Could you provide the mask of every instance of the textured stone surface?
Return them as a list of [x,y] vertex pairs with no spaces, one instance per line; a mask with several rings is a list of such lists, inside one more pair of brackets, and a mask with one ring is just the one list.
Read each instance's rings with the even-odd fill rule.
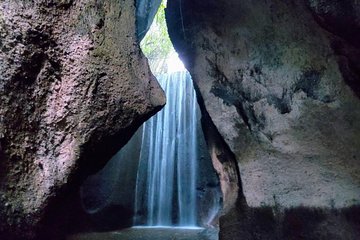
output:
[[306,207],[296,207],[283,210],[279,208],[264,207],[248,208],[238,206],[220,219],[221,223],[220,228],[219,239],[224,240],[282,240],[315,240],[357,240],[360,233],[360,208],[357,206],[347,208],[335,209],[326,209]]
[[158,110],[166,102],[163,93],[151,73],[136,41],[135,30],[134,1],[85,1],[81,0],[67,1],[40,0],[34,1],[18,1],[2,0],[0,4],[0,181],[0,232],[4,233],[8,231],[23,238],[32,237],[39,223],[52,207],[52,202],[67,183],[71,183],[73,175],[81,173],[85,175],[105,163],[129,138],[140,124]]
[[220,214],[225,213],[232,209],[238,199],[242,196],[239,192],[241,192],[241,182],[235,156],[228,147],[222,138],[216,127],[212,121],[203,104],[203,101],[201,97],[199,97],[199,101],[202,114],[202,127],[210,155],[213,166],[218,175],[222,194],[222,210]]
[[346,82],[353,90],[357,96],[360,96],[360,62],[358,61],[360,54],[360,3],[356,0],[343,1],[339,0],[334,1],[322,0],[307,0],[307,5],[311,10],[315,20],[325,29],[333,34],[331,41],[331,45],[334,51],[337,56],[337,60],[339,64],[339,68],[343,75]]
[[[346,84],[346,75],[342,73],[337,52],[332,48],[332,44],[338,37],[322,29],[314,19],[306,4],[293,1],[286,3],[279,1],[258,2],[248,1],[212,1],[206,4],[200,1],[183,1],[182,14],[175,2],[168,6],[171,12],[170,31],[175,45],[189,68],[203,98],[205,107],[216,127],[238,160],[245,198],[249,206],[274,205],[274,198],[283,206],[346,206],[360,202],[360,124],[360,102],[355,89]],[[350,75],[358,76],[355,68],[348,64],[346,71]]]
[[[359,57],[359,1],[249,1],[224,1],[179,0],[168,2],[167,19],[171,39],[197,85],[204,112],[208,114],[209,118],[225,143],[225,148],[213,133],[206,136],[211,149],[221,149],[211,155],[219,172],[224,198],[232,192],[240,197],[237,202],[231,200],[228,213],[220,222],[220,239],[280,239],[352,239],[359,234],[359,222],[355,212],[350,209],[360,203],[360,116],[359,88],[360,84]],[[233,154],[237,167],[227,156],[228,161],[218,161],[224,149]],[[321,224],[320,230],[306,226],[308,219]],[[265,228],[268,223],[273,225],[277,232]],[[236,188],[236,173],[241,177]],[[346,228],[349,234],[337,234]],[[268,217],[269,222],[262,221]]]

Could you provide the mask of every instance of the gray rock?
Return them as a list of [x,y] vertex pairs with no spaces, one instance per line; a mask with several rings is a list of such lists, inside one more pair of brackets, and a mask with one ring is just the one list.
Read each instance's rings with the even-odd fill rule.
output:
[[[311,206],[328,206],[332,203],[339,207],[360,203],[360,163],[359,159],[360,139],[360,125],[356,124],[360,119],[360,102],[354,91],[347,85],[339,68],[336,54],[332,48],[329,36],[316,22],[303,3],[278,3],[274,2],[230,1],[211,2],[205,6],[199,1],[191,2],[185,1],[183,16],[185,30],[173,27],[172,36],[174,42],[191,72],[203,99],[205,108],[221,135],[236,157],[239,165],[245,198],[249,206],[274,205],[274,194],[282,206],[306,205]],[[201,14],[189,15],[190,10],[199,12]]]
[[[272,209],[288,209],[303,207],[313,216],[312,208],[337,209],[348,209],[360,203],[360,109],[359,92],[360,86],[359,55],[359,6],[357,1],[219,1],[182,0],[168,2],[167,19],[171,39],[197,85],[199,98],[202,102],[202,111],[210,116],[207,123],[212,122],[220,135],[208,134],[206,140],[220,150],[211,156],[216,160],[225,155],[225,161],[216,161],[225,202],[230,210],[220,223],[220,235],[225,239],[234,239],[241,227],[245,227],[249,233],[254,226],[248,223],[240,225],[241,219],[248,219],[262,226],[259,218],[273,215]],[[255,230],[248,236],[241,239],[273,239],[265,234],[259,233],[263,237],[255,238]],[[274,216],[277,226],[282,226],[282,218]],[[264,206],[270,207],[270,211],[261,211]],[[271,233],[278,237],[282,234]],[[306,216],[300,220],[306,222]],[[343,221],[337,218],[337,224]],[[241,179],[236,179],[237,173]],[[236,200],[236,193],[240,199]]]
[[9,232],[22,238],[31,238],[52,209],[57,208],[61,200],[59,192],[63,194],[81,178],[98,169],[124,144],[141,124],[164,105],[165,99],[163,92],[150,71],[146,61],[138,46],[135,32],[134,1],[128,1],[18,1],[5,0],[0,3],[0,165],[0,232],[4,233]]

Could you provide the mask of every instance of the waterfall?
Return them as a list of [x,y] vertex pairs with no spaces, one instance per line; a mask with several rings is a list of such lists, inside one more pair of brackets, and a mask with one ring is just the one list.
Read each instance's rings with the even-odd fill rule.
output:
[[197,203],[196,199],[197,157],[197,136],[196,131],[198,108],[192,81],[189,73],[184,71],[161,75],[157,77],[160,84],[166,93],[167,103],[163,110],[147,121],[143,126],[143,132],[139,166],[137,176],[136,188],[135,217],[135,225],[156,226],[197,226],[196,207]]

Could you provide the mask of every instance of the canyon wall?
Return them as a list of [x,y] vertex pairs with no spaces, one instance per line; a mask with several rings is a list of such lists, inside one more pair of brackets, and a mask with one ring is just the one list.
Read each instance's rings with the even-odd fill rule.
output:
[[[220,239],[342,239],[354,239],[360,235],[360,100],[360,3],[356,0],[253,1],[249,0],[173,0],[168,2],[167,19],[172,41],[193,77],[202,111],[204,132],[213,164],[219,175],[223,193],[224,215],[220,221]],[[70,189],[76,190],[82,178],[97,171],[122,147],[141,124],[165,104],[165,96],[150,71],[137,43],[134,1],[37,0],[33,1],[1,0],[0,6],[0,239],[23,239],[39,237],[50,217],[55,227],[62,199]]]
[[46,224],[47,216],[62,203],[59,196],[65,196],[68,189],[74,187],[81,178],[97,170],[119,150],[142,123],[161,108],[165,103],[164,94],[150,71],[146,60],[140,50],[135,32],[135,12],[134,1],[63,0],[59,1],[49,0],[22,1],[2,0],[0,4],[0,179],[0,239],[22,239],[39,237],[38,233],[43,230],[40,226]]
[[237,0],[226,1],[177,0],[169,1],[166,13],[170,36],[176,49],[190,72],[196,85],[204,116],[208,116],[204,121],[205,133],[212,123],[221,140],[214,140],[217,134],[206,134],[216,169],[219,173],[225,202],[230,210],[220,221],[220,239],[259,239],[355,239],[360,230],[360,221],[358,217],[360,198],[360,105],[359,27],[360,7],[358,1],[282,1],[278,0],[264,1]]

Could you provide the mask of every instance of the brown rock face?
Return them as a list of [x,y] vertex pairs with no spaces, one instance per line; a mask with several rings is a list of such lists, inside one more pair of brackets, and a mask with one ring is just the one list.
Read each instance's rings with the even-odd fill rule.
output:
[[[223,218],[221,236],[225,239],[236,239],[242,236],[246,239],[308,239],[317,236],[321,239],[337,239],[338,233],[330,232],[326,226],[339,222],[351,230],[347,236],[340,234],[340,239],[350,239],[357,235],[342,217],[352,211],[343,209],[338,218],[333,217],[328,211],[318,213],[313,208],[345,208],[360,204],[360,133],[360,110],[359,89],[360,85],[359,56],[359,21],[359,3],[354,1],[219,1],[183,0],[168,2],[167,19],[171,38],[177,50],[191,73],[203,101],[203,112],[207,112],[214,125],[237,161],[242,184],[242,191],[239,196],[244,196],[246,204],[242,201],[237,202],[236,209]],[[314,223],[322,222],[322,227],[310,229],[304,223],[311,217]],[[256,224],[274,226],[256,233]],[[231,185],[221,178],[224,195]],[[228,168],[218,168],[222,175],[233,171]],[[312,233],[322,231],[321,235],[301,235],[308,231]],[[280,211],[276,216],[277,209],[297,208],[293,211]],[[300,230],[291,237],[296,222]],[[249,232],[244,235],[238,233],[245,229]],[[356,219],[354,225],[359,226],[360,222]],[[281,225],[277,231],[270,230]],[[207,142],[217,142],[209,138]]]
[[52,202],[57,199],[59,191],[74,180],[73,176],[87,173],[105,163],[129,138],[141,123],[161,108],[165,102],[164,94],[149,69],[136,41],[135,30],[134,1],[87,1],[83,0],[65,1],[19,1],[5,0],[0,2],[0,168],[0,232],[1,240],[5,238],[9,232],[22,238],[33,238],[36,228],[52,206]]

